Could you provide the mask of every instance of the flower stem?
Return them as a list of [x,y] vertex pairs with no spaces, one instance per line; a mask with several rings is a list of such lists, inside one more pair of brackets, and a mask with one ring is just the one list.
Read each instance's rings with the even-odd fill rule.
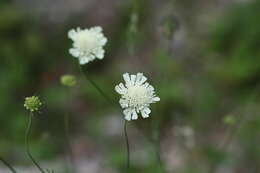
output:
[[11,171],[11,172],[16,173],[17,173],[13,167],[4,159],[1,157],[0,158],[1,162],[2,161],[4,165],[8,167]]
[[[222,150],[228,150],[230,145],[231,144],[233,139],[237,134],[243,125],[243,124],[247,119],[245,118],[247,118],[246,114],[248,110],[247,110],[248,108],[257,97],[259,94],[258,90],[259,90],[260,85],[258,84],[255,88],[252,93],[253,93],[245,103],[246,105],[245,110],[240,115],[237,120],[237,124],[233,127],[229,127],[228,130],[229,131],[227,136],[223,143],[219,144],[220,145],[216,146]],[[209,168],[209,173],[213,173],[217,171],[218,165],[216,164],[211,164]]]
[[156,138],[154,144],[155,142],[155,150],[158,163],[160,168],[162,172],[166,172],[164,163],[163,162],[161,156],[161,146],[160,144],[162,135],[161,130],[162,122],[158,120],[156,121],[159,121],[155,123],[157,124],[156,127],[157,125],[156,130],[157,128]]
[[69,116],[67,113],[64,117],[64,126],[66,138],[67,145],[67,149],[69,154],[69,157],[71,165],[71,172],[76,173],[77,173],[75,165],[75,159],[74,159],[72,147],[70,138],[69,121]]
[[[119,104],[114,104],[111,100],[99,86],[90,78],[86,71],[83,71],[83,69],[81,65],[79,65],[80,70],[83,75],[91,84],[105,99],[111,106],[116,108],[117,111],[118,109],[121,114],[122,112],[120,106],[117,105]],[[124,134],[126,143],[127,155],[127,169],[129,169],[130,165],[130,152],[129,141],[127,133],[127,121],[125,121],[124,128]]]
[[158,138],[156,142],[156,147],[155,145],[156,150],[155,148],[156,152],[156,155],[159,166],[162,172],[165,172],[164,166],[161,158],[160,151],[160,140],[159,139],[161,138]]
[[129,141],[127,131],[127,122],[125,119],[124,127],[124,131],[126,144],[127,154],[127,166],[126,164],[128,170],[130,166],[130,152]]
[[27,154],[36,167],[38,168],[41,173],[45,173],[45,172],[33,157],[30,151],[30,139],[29,139],[30,137],[30,133],[32,125],[32,123],[33,113],[30,113],[28,121],[28,124],[26,132],[26,137],[25,141],[26,145],[26,150]]
[[155,153],[154,153],[157,161],[162,172],[166,172],[165,168],[165,164],[164,166],[163,161],[161,157],[160,150],[161,150],[160,147],[161,149],[160,144],[161,139],[160,135],[161,137],[160,133],[158,134],[156,138],[152,137],[151,137],[145,133],[141,131],[141,129],[137,127],[140,132],[146,139],[149,143],[154,149]]
[[104,92],[91,78],[87,73],[87,72],[83,70],[82,66],[79,67],[81,72],[83,75],[91,84],[105,99],[107,102],[113,106],[115,106],[113,102],[111,100]]

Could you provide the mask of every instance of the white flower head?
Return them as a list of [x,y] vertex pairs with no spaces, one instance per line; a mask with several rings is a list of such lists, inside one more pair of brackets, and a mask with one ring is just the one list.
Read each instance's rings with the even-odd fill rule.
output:
[[76,29],[72,29],[68,32],[68,36],[73,42],[73,47],[69,49],[69,53],[73,56],[79,59],[79,63],[83,65],[97,58],[98,59],[103,59],[105,51],[104,51],[103,47],[106,43],[107,42],[107,38],[103,35],[102,30],[102,28],[98,26],[87,29],[80,29],[79,27]]
[[151,103],[155,103],[161,99],[155,95],[154,87],[150,85],[150,84],[146,82],[147,78],[141,73],[137,73],[136,75],[130,75],[126,73],[122,75],[125,81],[125,84],[121,83],[115,87],[116,92],[118,92],[121,96],[119,103],[124,110],[123,112],[125,116],[125,119],[129,121],[138,119],[138,115],[140,112],[143,118],[148,118],[151,111],[149,107]]

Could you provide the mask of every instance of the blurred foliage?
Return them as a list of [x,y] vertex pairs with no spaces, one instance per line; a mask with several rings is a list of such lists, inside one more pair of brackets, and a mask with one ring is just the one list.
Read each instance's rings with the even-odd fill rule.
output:
[[[10,153],[15,152],[12,148],[14,148],[18,145],[23,145],[24,141],[24,135],[28,113],[23,106],[23,101],[25,97],[34,94],[38,95],[41,88],[49,85],[48,83],[50,76],[46,76],[49,70],[51,71],[58,61],[52,61],[53,57],[55,57],[55,49],[51,52],[52,47],[55,47],[49,39],[45,37],[40,28],[40,24],[35,22],[24,12],[9,5],[1,5],[0,28],[0,34],[1,38],[0,45],[0,54],[2,61],[0,65],[0,77],[2,81],[0,85],[0,108],[1,112],[0,121],[3,122],[1,126],[1,131],[2,137],[6,140],[1,140],[1,145],[9,145]],[[39,145],[39,150],[45,150],[44,152],[39,152],[45,155],[52,155],[50,151],[53,150],[53,146],[49,146],[46,153],[44,145]],[[1,147],[0,152],[6,151],[5,147]],[[33,138],[40,140],[41,136],[38,135]],[[40,122],[37,126],[41,126]],[[42,128],[46,130],[49,128]]]
[[227,84],[238,86],[242,86],[254,81],[259,80],[260,64],[259,40],[260,34],[260,25],[258,21],[260,14],[258,13],[260,6],[258,0],[254,3],[249,5],[236,7],[237,9],[231,11],[230,16],[226,17],[222,23],[217,23],[216,29],[212,36],[209,50],[216,53],[216,58],[212,60],[217,60],[215,66],[211,67],[209,72],[213,74],[216,79],[221,80],[220,82]]
[[[185,168],[178,171],[185,173],[203,172],[205,165],[231,164],[243,162],[245,165],[256,164],[260,161],[259,138],[260,122],[259,111],[260,53],[259,49],[260,31],[260,1],[238,5],[232,8],[211,26],[205,46],[201,46],[202,59],[178,59],[175,53],[171,54],[167,48],[163,49],[159,46],[160,42],[154,38],[156,27],[150,29],[153,11],[149,1],[145,0],[140,1],[134,0],[123,6],[116,24],[110,29],[107,49],[107,56],[103,61],[84,66],[83,71],[87,72],[112,100],[116,102],[118,98],[114,91],[114,86],[122,79],[118,71],[128,70],[145,72],[161,98],[161,102],[152,106],[153,114],[149,120],[133,122],[130,127],[136,127],[146,145],[143,147],[148,159],[146,163],[140,163],[134,162],[130,172],[161,172],[156,156],[155,149],[160,141],[164,142],[172,131],[172,127],[181,124],[187,124],[193,127],[196,133],[196,147],[188,151],[190,155]],[[0,153],[19,163],[29,164],[23,157],[24,135],[28,113],[23,106],[23,101],[26,96],[39,95],[43,102],[43,111],[34,120],[32,139],[32,151],[38,159],[54,159],[59,156],[63,156],[66,149],[64,143],[65,138],[63,126],[64,115],[69,113],[72,139],[81,136],[90,148],[88,152],[102,148],[110,165],[123,172],[125,168],[124,141],[119,137],[111,139],[104,134],[107,126],[106,119],[115,112],[102,97],[83,77],[79,72],[76,59],[71,58],[67,52],[71,44],[66,37],[66,33],[69,28],[81,23],[77,16],[58,28],[51,29],[25,12],[9,4],[2,3],[0,7],[0,54],[2,61],[0,65],[0,117],[1,127]],[[227,125],[231,127],[240,127],[233,138],[243,158],[233,158],[231,153],[219,149],[219,132],[223,138],[227,132],[221,134]],[[171,38],[180,27],[171,16],[158,24],[163,28],[164,37]],[[64,87],[60,83],[60,77],[67,73],[75,75],[77,82],[73,88]],[[251,166],[249,172],[255,172],[259,171],[259,166]],[[120,50],[124,53],[125,58],[115,58]],[[182,10],[187,4],[191,1],[185,0]],[[101,144],[97,146],[88,141],[93,141]],[[133,55],[140,55],[140,59],[134,59]],[[148,51],[149,58],[143,58]],[[178,146],[175,144],[167,144],[174,147]],[[195,42],[199,44],[201,37]],[[137,65],[131,65],[135,60]]]

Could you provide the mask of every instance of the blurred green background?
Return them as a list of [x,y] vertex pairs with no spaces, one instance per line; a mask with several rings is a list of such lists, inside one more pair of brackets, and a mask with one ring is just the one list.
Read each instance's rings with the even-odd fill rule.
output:
[[[49,0],[0,0],[0,56],[2,60],[0,68],[0,155],[4,157],[21,172],[36,172],[26,155],[24,142],[28,113],[23,106],[24,98],[33,95],[38,95],[44,104],[40,113],[34,117],[33,130],[31,137],[31,150],[35,157],[47,168],[63,173],[69,170],[67,144],[64,129],[64,117],[69,115],[70,129],[70,136],[76,168],[78,173],[112,172],[125,172],[126,154],[123,132],[123,116],[117,113],[84,77],[80,72],[77,60],[67,52],[72,43],[67,37],[68,30],[78,27],[102,26],[108,41],[105,58],[101,61],[97,60],[83,68],[115,103],[119,98],[113,87],[122,81],[122,73],[127,72],[132,73],[143,72],[154,86],[161,101],[152,106],[151,118],[145,120],[141,118],[128,124],[128,129],[131,152],[131,167],[128,172],[158,173],[167,172],[190,173],[218,172],[219,173],[239,172],[260,173],[260,118],[259,114],[260,70],[260,0],[236,0],[166,0],[162,1],[152,0],[103,0],[99,1],[91,0],[58,0],[54,2]],[[71,88],[60,85],[60,77],[65,74],[76,75],[77,85]],[[0,172],[8,172],[1,164]]]

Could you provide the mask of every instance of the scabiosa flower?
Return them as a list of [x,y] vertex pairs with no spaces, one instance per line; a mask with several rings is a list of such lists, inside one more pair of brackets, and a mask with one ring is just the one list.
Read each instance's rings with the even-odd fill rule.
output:
[[125,116],[125,119],[129,121],[138,119],[138,113],[142,113],[141,114],[143,118],[148,118],[151,111],[149,107],[151,103],[156,103],[154,102],[160,101],[160,98],[155,95],[154,87],[150,85],[150,84],[146,82],[147,78],[141,73],[137,73],[136,75],[130,75],[126,72],[123,76],[123,77],[125,81],[125,85],[121,83],[115,87],[116,92],[118,92],[121,96],[119,103],[124,110],[123,112]]
[[27,97],[25,98],[24,107],[28,110],[32,112],[37,111],[38,111],[42,104],[42,103],[38,97],[36,96],[30,96],[32,97]]
[[98,59],[103,59],[105,51],[104,51],[103,47],[106,43],[107,42],[107,38],[103,35],[102,30],[102,28],[98,26],[87,29],[80,29],[79,27],[76,29],[72,29],[68,32],[68,36],[73,42],[73,48],[69,49],[69,53],[73,56],[79,59],[79,63],[83,65],[97,58]]

